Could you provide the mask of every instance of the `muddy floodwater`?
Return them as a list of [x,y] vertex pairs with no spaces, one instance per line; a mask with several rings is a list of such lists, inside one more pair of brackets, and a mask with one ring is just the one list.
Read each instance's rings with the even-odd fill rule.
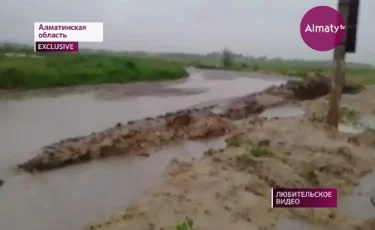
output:
[[166,167],[174,157],[188,160],[200,157],[203,151],[209,148],[222,148],[225,144],[222,139],[200,142],[187,142],[180,146],[167,148],[148,158],[136,157],[118,158],[93,162],[37,175],[31,175],[15,172],[12,167],[34,156],[34,152],[45,145],[50,144],[64,138],[85,135],[108,128],[117,122],[121,122],[155,116],[171,111],[208,103],[215,103],[264,89],[270,86],[283,83],[286,79],[265,77],[260,74],[250,73],[237,73],[222,71],[212,71],[190,70],[191,76],[186,80],[174,83],[162,84],[137,83],[130,85],[116,85],[81,91],[73,89],[55,90],[64,92],[57,94],[54,90],[36,91],[35,96],[22,98],[22,94],[8,95],[0,101],[0,178],[5,180],[5,184],[0,189],[0,218],[1,230],[78,230],[88,222],[113,210],[128,205],[149,187],[158,182]]

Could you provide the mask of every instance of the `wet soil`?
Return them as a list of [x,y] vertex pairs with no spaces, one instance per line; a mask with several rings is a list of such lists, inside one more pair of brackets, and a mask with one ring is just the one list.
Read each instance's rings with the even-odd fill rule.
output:
[[232,129],[232,125],[228,120],[217,115],[203,112],[183,111],[163,117],[163,120],[159,120],[147,122],[142,122],[142,124],[134,123],[134,128],[131,121],[126,126],[119,123],[114,127],[103,132],[91,134],[91,136],[74,138],[63,140],[58,143],[44,147],[39,155],[19,166],[20,168],[30,172],[50,170],[99,158],[104,158],[112,156],[133,154],[148,157],[152,153],[169,144],[179,142],[183,140],[196,140],[223,136],[228,133]]
[[[374,154],[375,134],[371,129],[357,135],[350,132],[340,132],[326,126],[323,122],[328,102],[326,97],[314,100],[294,104],[305,110],[305,114],[295,117],[288,116],[268,118],[264,117],[251,117],[238,121],[227,139],[227,145],[224,149],[207,151],[201,160],[194,162],[175,162],[170,166],[162,184],[155,186],[147,191],[131,206],[115,212],[110,216],[87,226],[86,229],[172,229],[187,216],[193,219],[196,229],[283,229],[295,229],[299,227],[306,229],[374,229],[374,214],[370,199],[374,188],[369,181],[375,180],[372,173],[375,165]],[[338,187],[340,198],[338,209],[270,209],[270,192],[272,187]],[[370,88],[357,95],[343,96],[344,105],[350,99],[361,114],[366,114],[369,106],[374,105],[372,99],[375,94],[375,88]],[[268,153],[257,157],[251,154],[251,149],[260,145],[265,146]],[[364,209],[358,212],[353,209],[359,205]],[[355,97],[359,98],[363,101],[356,101]]]
[[374,204],[370,201],[375,194],[375,174],[371,173],[363,177],[359,182],[354,188],[352,192],[348,195],[341,199],[340,208],[342,212],[353,217],[357,221],[361,222],[373,218],[375,213],[375,209]]

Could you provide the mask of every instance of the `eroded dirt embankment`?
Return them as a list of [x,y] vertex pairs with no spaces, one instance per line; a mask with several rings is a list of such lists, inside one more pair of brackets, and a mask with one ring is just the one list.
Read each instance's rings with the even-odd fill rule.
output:
[[[287,84],[275,87],[271,87],[262,92],[248,95],[232,101],[229,106],[219,113],[212,113],[213,106],[197,109],[185,110],[167,114],[154,118],[148,118],[138,121],[132,121],[127,124],[118,123],[113,127],[98,133],[93,133],[89,136],[73,138],[69,138],[45,147],[33,158],[19,165],[20,168],[29,172],[50,170],[95,159],[118,155],[133,154],[147,156],[153,152],[167,145],[181,141],[216,137],[225,135],[233,129],[233,124],[232,120],[239,120],[261,112],[266,109],[284,104],[293,103],[297,100],[310,99],[322,96],[327,94],[329,89],[329,81],[325,78],[321,76],[312,76],[303,81],[289,81]],[[343,91],[349,93],[358,92],[360,87],[352,84],[348,84],[352,87],[348,87]]]
[[203,111],[199,112],[192,112],[190,111],[166,116],[162,119],[143,121],[142,124],[132,124],[124,125],[119,123],[115,126],[103,132],[98,133],[94,133],[86,137],[67,139],[55,144],[43,148],[39,155],[27,162],[19,166],[21,168],[31,172],[35,170],[40,171],[51,170],[57,168],[90,160],[118,155],[133,154],[145,156],[149,155],[154,151],[168,144],[174,143],[183,140],[194,140],[209,137],[221,136],[227,133],[232,129],[232,125],[224,118]]
[[[187,216],[194,221],[195,229],[220,230],[235,229],[274,230],[276,221],[282,217],[303,219],[317,226],[323,226],[331,229],[364,230],[375,229],[374,221],[370,220],[363,223],[357,223],[348,216],[342,215],[338,209],[270,209],[271,188],[280,187],[337,187],[341,196],[348,194],[362,176],[372,171],[375,165],[373,153],[375,141],[375,132],[370,130],[360,134],[341,133],[327,127],[320,118],[325,116],[328,103],[326,97],[315,100],[299,103],[306,110],[306,114],[300,117],[267,119],[250,117],[237,124],[227,140],[227,146],[223,149],[207,151],[202,159],[192,162],[171,162],[165,174],[164,183],[149,190],[130,207],[114,213],[109,217],[87,226],[87,229],[122,230],[129,229],[154,230],[172,230]],[[360,100],[364,107],[374,105],[375,87],[356,95],[343,97],[343,102]],[[364,108],[358,112],[366,112],[368,108]]]

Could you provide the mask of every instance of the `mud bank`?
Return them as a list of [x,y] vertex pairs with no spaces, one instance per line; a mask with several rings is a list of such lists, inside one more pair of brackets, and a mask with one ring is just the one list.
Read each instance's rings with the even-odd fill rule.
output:
[[[18,168],[31,172],[40,171],[45,171],[63,167],[100,158],[104,158],[116,155],[122,155],[133,154],[137,155],[148,156],[153,152],[165,146],[185,140],[193,140],[223,136],[233,130],[233,123],[230,121],[243,119],[261,113],[266,109],[282,105],[295,103],[299,100],[322,96],[322,92],[321,88],[326,86],[326,79],[322,77],[312,77],[302,81],[288,81],[287,84],[275,87],[271,87],[259,93],[254,93],[234,99],[218,112],[212,111],[220,105],[214,105],[206,107],[178,111],[174,113],[169,113],[153,118],[148,118],[138,121],[131,121],[126,124],[118,123],[113,127],[101,132],[82,137],[69,138],[45,147],[33,158],[24,163],[20,164]],[[321,93],[311,95],[311,89],[314,89]],[[304,88],[306,95],[303,94]],[[353,92],[352,87],[350,92]]]
[[[123,230],[128,229],[157,229],[172,230],[188,216],[194,221],[195,229],[229,229],[274,230],[278,220],[284,218],[305,220],[318,229],[333,229],[364,230],[375,229],[374,220],[368,220],[363,223],[358,222],[338,209],[270,209],[270,196],[271,188],[278,187],[338,187],[340,197],[351,192],[359,178],[373,171],[375,164],[373,153],[375,140],[375,133],[370,130],[360,134],[354,134],[338,132],[327,127],[318,118],[327,113],[324,109],[328,102],[325,98],[299,103],[307,111],[303,116],[290,118],[258,118],[252,117],[242,120],[233,128],[225,148],[207,151],[202,159],[194,162],[173,162],[169,167],[162,184],[149,190],[131,206],[123,210],[119,210],[108,217],[89,225],[85,229]],[[375,87],[356,95],[344,96],[343,101],[368,98],[361,104],[366,105],[374,103],[370,95],[375,96]],[[366,108],[359,111],[364,113]]]
[[43,148],[42,153],[19,167],[29,172],[50,170],[66,166],[99,158],[104,158],[117,155],[133,154],[144,156],[149,156],[153,151],[157,151],[162,147],[172,143],[176,143],[183,140],[198,140],[204,138],[221,136],[229,132],[232,128],[231,124],[225,119],[219,116],[211,114],[207,112],[199,112],[185,111],[170,115],[169,114],[160,119],[149,119],[149,121],[142,122],[142,124],[130,122],[126,125],[118,123],[113,127],[102,132],[98,133],[94,133],[87,137],[71,138]]

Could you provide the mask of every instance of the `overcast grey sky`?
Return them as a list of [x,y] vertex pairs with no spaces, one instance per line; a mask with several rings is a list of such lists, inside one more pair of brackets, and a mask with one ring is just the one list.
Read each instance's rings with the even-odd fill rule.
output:
[[[304,13],[310,8],[320,5],[328,5],[336,8],[337,0],[224,0],[66,0],[62,1],[50,0],[1,0],[0,15],[0,40],[27,43],[33,44],[33,24],[36,20],[40,22],[57,21],[65,22],[84,21],[91,21],[104,22],[104,43],[95,43],[84,46],[92,48],[103,48],[119,50],[133,50],[179,52],[197,52],[202,53],[221,50],[225,48],[247,55],[292,58],[325,59],[332,57],[332,52],[322,52],[313,51],[304,44],[299,33],[299,24]],[[375,40],[375,0],[362,0],[360,9],[357,54],[349,54],[348,60],[375,64],[375,45],[369,42]]]

